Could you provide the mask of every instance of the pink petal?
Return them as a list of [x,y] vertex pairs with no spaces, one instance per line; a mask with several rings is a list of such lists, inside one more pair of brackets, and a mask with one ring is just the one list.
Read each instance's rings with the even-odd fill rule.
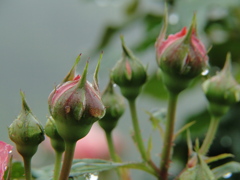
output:
[[182,38],[184,38],[184,37],[187,33],[187,28],[185,27],[179,32],[175,34],[167,36],[169,37],[164,41],[162,41],[162,44],[161,42],[157,48],[159,58],[166,48],[167,48],[173,43]]
[[201,41],[193,34],[191,38],[191,42],[194,49],[194,50],[199,52],[202,57],[206,57],[207,52],[206,51],[205,47]]
[[4,173],[5,171],[9,160],[10,154],[12,150],[13,146],[10,145],[2,141],[0,141],[0,179],[2,179],[4,175]]
[[55,103],[55,99],[56,101],[62,94],[63,93],[67,91],[67,90],[71,88],[76,84],[77,84],[80,79],[80,76],[79,75],[75,77],[73,81],[70,81],[66,82],[58,87],[57,88],[53,93],[54,93],[51,100],[51,104],[54,104]]

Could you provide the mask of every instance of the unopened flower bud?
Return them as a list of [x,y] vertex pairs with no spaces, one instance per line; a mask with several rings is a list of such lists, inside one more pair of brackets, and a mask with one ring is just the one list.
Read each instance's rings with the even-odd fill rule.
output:
[[42,126],[37,120],[28,106],[25,100],[25,96],[24,96],[23,92],[21,92],[22,100],[22,110],[20,114],[17,119],[13,121],[13,123],[9,126],[8,130],[10,139],[16,144],[16,147],[19,153],[24,157],[31,157],[36,153],[38,145],[45,139],[44,135],[44,131]]
[[187,88],[192,79],[200,75],[207,68],[208,62],[208,58],[206,50],[204,46],[201,41],[197,38],[196,27],[196,20],[195,15],[192,21],[192,24],[189,30],[185,27],[179,32],[173,35],[169,35],[167,39],[165,39],[167,27],[167,14],[166,12],[164,25],[157,40],[155,45],[156,51],[157,62],[162,71],[163,77],[163,81],[170,92],[178,93]]
[[134,99],[139,95],[141,88],[146,81],[147,77],[146,71],[144,66],[142,64],[132,53],[125,45],[124,41],[122,36],[121,41],[122,39],[122,44],[123,52],[122,59],[118,61],[112,71],[111,76],[114,82],[115,83],[119,86],[124,97],[128,99]]
[[102,119],[98,121],[100,125],[106,132],[110,132],[115,128],[120,117],[123,115],[125,108],[124,98],[121,95],[117,94],[114,90],[113,83],[110,79],[110,81],[102,95],[102,100],[106,108],[106,112],[104,117]]
[[[80,139],[87,135],[93,123],[100,119],[104,116],[105,112],[105,108],[101,100],[100,93],[98,89],[97,78],[97,74],[100,64],[100,60],[99,60],[94,76],[94,84],[89,83],[86,79],[87,74],[88,62],[86,65],[82,76],[78,75],[72,78],[68,78],[67,81],[59,85],[53,90],[49,96],[48,100],[50,113],[55,121],[57,129],[59,134],[64,140],[64,141],[75,142]],[[75,67],[70,70],[75,72]],[[76,63],[73,65],[75,66],[78,64]],[[77,63],[79,61],[77,58]],[[73,74],[72,72],[68,74]]]
[[45,127],[45,134],[50,138],[52,147],[53,147],[55,151],[59,152],[63,152],[65,150],[65,146],[64,141],[62,138],[59,134],[57,130],[56,125],[54,119],[50,116],[47,121]]
[[209,102],[209,109],[211,113],[215,116],[221,116],[225,114],[228,110],[230,106],[240,101],[240,87],[239,85],[234,78],[231,73],[231,59],[230,54],[228,54],[226,60],[225,64],[222,70],[214,76],[204,82],[202,86],[203,86],[203,90]]

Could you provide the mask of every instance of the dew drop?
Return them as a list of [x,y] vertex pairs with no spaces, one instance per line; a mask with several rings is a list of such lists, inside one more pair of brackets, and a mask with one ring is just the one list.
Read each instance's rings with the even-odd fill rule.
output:
[[115,84],[113,84],[113,87],[117,87],[117,85]]
[[11,150],[7,153],[11,154],[12,152],[12,150]]
[[98,174],[96,173],[89,173],[85,175],[86,179],[87,180],[98,180]]
[[171,15],[170,13],[169,20],[169,24],[174,25],[178,23],[179,21],[179,17],[176,13],[172,13]]
[[208,68],[207,70],[206,68],[201,74],[201,75],[206,76],[209,72]]
[[233,174],[229,172],[225,174],[224,173],[223,178],[227,179],[231,177],[232,175]]
[[98,180],[98,175],[92,174],[91,173],[90,178],[89,180]]

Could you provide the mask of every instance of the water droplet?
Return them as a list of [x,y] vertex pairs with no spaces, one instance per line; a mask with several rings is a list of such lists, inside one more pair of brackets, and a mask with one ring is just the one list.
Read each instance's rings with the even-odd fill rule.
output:
[[206,68],[201,74],[201,75],[206,76],[209,72],[208,68],[207,70]]
[[231,177],[232,175],[233,174],[229,172],[225,174],[224,173],[223,178],[227,179]]
[[113,87],[117,87],[117,85],[115,84],[113,84]]
[[98,180],[98,174],[96,173],[87,173],[89,174],[85,174],[86,180]]
[[89,180],[98,180],[98,175],[94,174],[92,174],[91,173],[90,178]]
[[169,24],[174,25],[178,23],[179,22],[179,18],[178,14],[174,13],[173,13],[169,15]]
[[8,153],[10,153],[8,154],[12,153],[12,151],[11,149]]

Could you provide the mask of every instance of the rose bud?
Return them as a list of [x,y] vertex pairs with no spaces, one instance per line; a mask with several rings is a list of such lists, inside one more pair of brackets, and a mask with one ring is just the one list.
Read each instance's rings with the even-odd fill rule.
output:
[[228,53],[225,64],[222,70],[214,76],[204,82],[202,86],[203,86],[203,90],[209,102],[209,109],[211,113],[215,116],[221,116],[225,114],[228,110],[230,106],[240,101],[240,87],[236,80],[234,78],[231,73],[231,60],[230,53]]
[[117,62],[111,73],[111,76],[114,82],[115,83],[119,86],[124,97],[125,97],[129,100],[134,99],[139,95],[141,88],[146,81],[147,77],[146,71],[143,65],[142,64],[132,53],[125,45],[123,37],[121,37],[122,45],[123,52],[122,59]]
[[10,161],[11,158],[10,158],[12,150],[13,147],[10,145],[2,141],[0,141],[0,179],[3,179],[5,171],[7,170],[7,166],[9,165]]
[[[66,141],[71,142],[75,142],[80,139],[87,135],[93,123],[100,119],[104,116],[105,112],[105,107],[101,100],[100,93],[98,89],[97,75],[100,64],[100,59],[94,74],[94,81],[93,85],[86,80],[87,73],[88,63],[86,65],[82,76],[78,75],[72,76],[68,76],[67,81],[60,84],[53,90],[49,96],[48,101],[50,113],[55,121],[58,132],[61,137]],[[69,74],[75,74],[75,68],[79,60],[78,58],[74,65]]]
[[65,146],[64,141],[60,135],[59,134],[57,130],[56,125],[54,120],[51,115],[47,121],[45,127],[45,134],[50,138],[51,142],[51,144],[54,150],[58,152],[63,152],[65,150]]
[[17,151],[24,157],[22,158],[31,158],[36,152],[39,144],[45,139],[44,135],[44,131],[42,126],[35,117],[27,104],[25,100],[25,97],[22,91],[20,93],[22,97],[22,110],[20,114],[17,118],[17,119],[13,121],[13,123],[9,126],[8,130],[10,139],[16,144]]
[[194,15],[191,26],[189,30],[185,27],[179,32],[173,35],[169,35],[167,39],[165,39],[167,28],[167,13],[165,13],[164,25],[157,40],[155,44],[156,52],[157,62],[162,72],[163,77],[163,81],[169,91],[173,92],[178,93],[187,88],[192,79],[200,75],[207,68],[208,64],[208,58],[206,50],[204,46],[201,41],[197,38],[196,27],[196,19]]
[[104,131],[111,132],[116,126],[119,119],[122,115],[124,113],[125,107],[124,98],[120,95],[118,94],[114,91],[113,82],[110,80],[107,86],[102,95],[102,100],[106,108],[106,112],[104,117],[100,120],[98,121],[100,125],[104,130]]

